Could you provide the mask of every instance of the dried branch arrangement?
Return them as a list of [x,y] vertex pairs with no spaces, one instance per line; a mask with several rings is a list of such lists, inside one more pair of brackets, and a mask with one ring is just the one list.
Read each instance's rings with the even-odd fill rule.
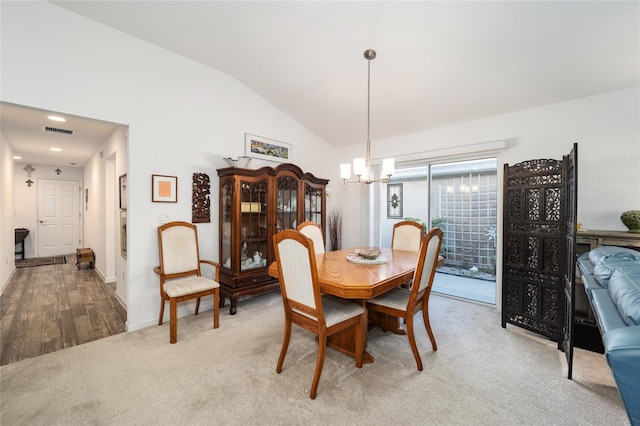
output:
[[341,215],[339,210],[335,209],[331,209],[329,212],[328,218],[329,236],[331,244],[332,250],[339,250],[341,247]]

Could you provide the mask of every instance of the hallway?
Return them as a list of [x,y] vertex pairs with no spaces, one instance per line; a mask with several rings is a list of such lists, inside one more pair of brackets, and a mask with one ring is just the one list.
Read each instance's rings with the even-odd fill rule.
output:
[[79,271],[75,265],[75,255],[67,255],[67,264],[61,264],[21,268],[17,268],[0,299],[0,334],[2,345],[0,356],[0,366],[125,332],[126,311],[116,299],[114,289],[101,281],[96,273],[85,264]]

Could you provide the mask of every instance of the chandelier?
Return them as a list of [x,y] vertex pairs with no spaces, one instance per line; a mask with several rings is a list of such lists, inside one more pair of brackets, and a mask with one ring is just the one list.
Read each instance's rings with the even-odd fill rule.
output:
[[388,183],[395,169],[395,163],[393,158],[387,158],[383,160],[382,167],[382,178],[378,179],[372,179],[370,157],[370,70],[371,60],[376,59],[376,53],[373,49],[369,49],[364,52],[364,57],[368,62],[367,110],[367,130],[366,153],[366,158],[354,158],[353,163],[354,174],[358,179],[351,179],[351,164],[345,163],[340,165],[340,173],[343,180],[344,184],[353,183],[370,184],[376,182]]

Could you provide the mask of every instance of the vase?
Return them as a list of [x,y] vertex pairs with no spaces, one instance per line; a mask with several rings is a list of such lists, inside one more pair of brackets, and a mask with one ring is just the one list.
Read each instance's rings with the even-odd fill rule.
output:
[[630,210],[622,213],[621,220],[625,226],[629,229],[629,232],[640,233],[640,210]]

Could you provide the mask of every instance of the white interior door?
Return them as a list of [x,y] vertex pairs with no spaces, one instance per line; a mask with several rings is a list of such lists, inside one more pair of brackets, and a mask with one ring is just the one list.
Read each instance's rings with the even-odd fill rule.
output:
[[69,254],[73,253],[80,244],[80,185],[78,181],[52,179],[38,179],[38,230],[37,234],[38,248],[38,256],[42,257]]

